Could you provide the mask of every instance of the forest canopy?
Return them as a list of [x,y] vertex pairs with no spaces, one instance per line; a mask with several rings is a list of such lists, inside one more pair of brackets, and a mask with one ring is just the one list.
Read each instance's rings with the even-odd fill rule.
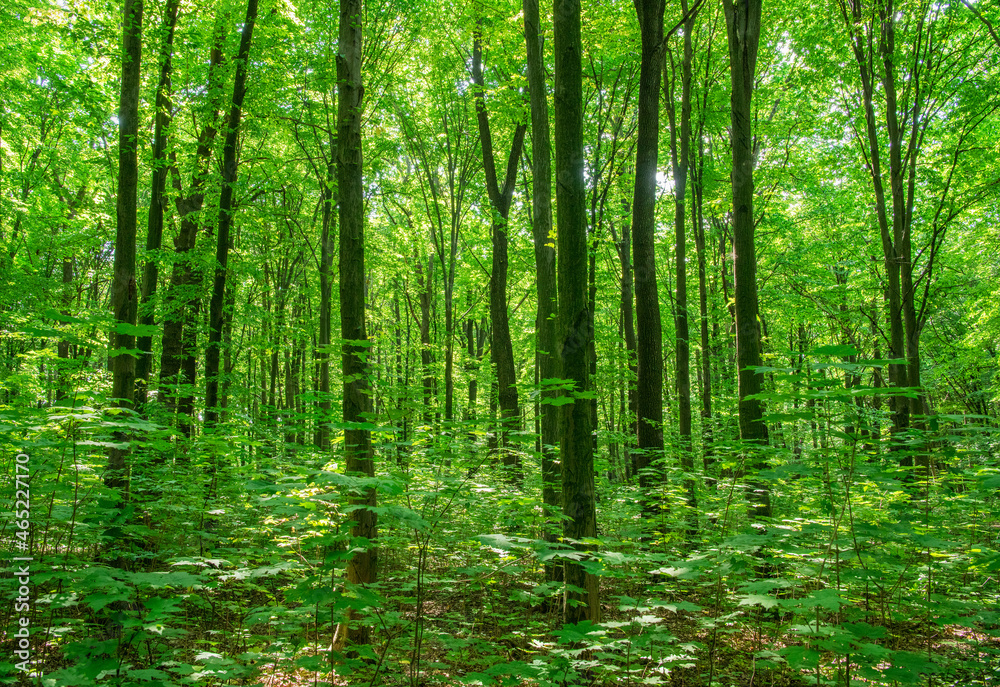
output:
[[383,0],[5,0],[0,14],[0,463],[5,484],[0,536],[7,544],[0,682],[48,687],[313,684],[472,685],[991,685],[1000,680],[1000,9],[988,0],[834,0],[825,4],[752,0],[500,0],[490,3]]

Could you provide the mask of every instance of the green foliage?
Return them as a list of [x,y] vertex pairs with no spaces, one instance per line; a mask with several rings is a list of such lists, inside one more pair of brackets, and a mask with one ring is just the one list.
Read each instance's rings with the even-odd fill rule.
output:
[[[889,385],[884,263],[863,144],[864,112],[843,19],[798,2],[766,10],[755,100],[758,264],[767,446],[740,444],[732,318],[726,55],[720,7],[704,5],[696,23],[693,96],[703,199],[687,198],[705,233],[707,343],[700,344],[695,251],[688,266],[693,378],[712,382],[712,414],[697,417],[690,445],[676,432],[677,390],[665,399],[666,453],[652,457],[650,492],[637,488],[630,393],[636,381],[621,315],[619,240],[630,223],[639,35],[631,2],[584,4],[585,132],[595,342],[591,391],[537,376],[529,163],[523,161],[509,221],[511,325],[523,414],[500,453],[487,312],[492,218],[484,187],[468,66],[473,30],[482,20],[487,95],[497,149],[526,114],[520,5],[388,2],[366,6],[363,116],[368,280],[364,294],[373,413],[361,423],[342,423],[340,366],[339,303],[330,304],[331,344],[319,344],[324,208],[336,211],[337,5],[310,0],[270,3],[258,26],[243,128],[223,351],[225,409],[216,428],[205,429],[202,364],[219,186],[218,150],[238,39],[239,2],[183,6],[174,45],[164,247],[137,254],[160,267],[151,326],[114,324],[108,311],[115,205],[119,16],[112,4],[11,1],[0,8],[0,376],[0,470],[4,487],[0,538],[30,552],[32,683],[51,687],[293,684],[480,685],[991,685],[1000,680],[998,411],[1000,318],[996,243],[1000,73],[988,24],[1000,18],[988,2],[925,6],[899,1],[898,59],[913,46],[914,31],[933,26],[936,51],[896,66],[938,65],[925,101],[913,192],[912,236],[921,336],[921,386]],[[581,542],[561,540],[561,517],[542,506],[539,410],[578,402],[593,407],[598,535]],[[145,407],[121,410],[111,398],[112,332],[153,337],[153,374]],[[142,180],[152,172],[151,132],[163,3],[146,5],[139,151]],[[568,560],[600,578],[602,618],[578,626],[560,622],[565,586],[555,571]],[[164,322],[182,316],[194,378],[158,380]],[[665,342],[674,340],[673,247],[659,234],[656,254]],[[370,431],[377,469],[373,477],[343,472],[345,430]],[[171,248],[196,179],[204,183],[196,246],[186,255]],[[7,604],[0,683],[26,684],[12,656],[19,615]],[[350,557],[374,544],[378,550],[378,582],[352,585],[345,575]],[[352,537],[358,495],[377,494],[378,540]],[[109,450],[128,451],[128,493],[105,485]],[[891,403],[927,401],[905,432],[891,433]],[[336,647],[338,628],[347,620],[370,628],[370,645]],[[774,518],[752,518],[745,501],[766,484]],[[18,476],[30,484],[30,517],[18,516]],[[225,58],[211,81],[208,55],[217,42]],[[669,226],[675,207],[659,202],[656,226]],[[0,594],[16,599],[19,580],[3,576]],[[666,194],[672,182],[665,155],[657,183]],[[551,18],[544,6],[541,31],[549,50]],[[30,475],[16,473],[20,453],[30,455]],[[188,269],[193,278],[175,289],[172,273]],[[336,255],[330,255],[329,286],[337,293]],[[667,7],[668,29],[680,19],[680,5]],[[140,225],[150,200],[140,189]]]

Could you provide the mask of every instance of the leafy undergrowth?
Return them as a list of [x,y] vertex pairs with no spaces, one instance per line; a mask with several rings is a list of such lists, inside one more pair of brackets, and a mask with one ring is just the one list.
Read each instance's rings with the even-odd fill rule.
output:
[[[1000,555],[997,551],[996,471],[972,460],[924,477],[845,450],[777,454],[767,477],[778,516],[764,523],[748,520],[738,466],[721,452],[716,476],[664,469],[655,517],[641,515],[636,486],[599,479],[599,536],[577,548],[545,540],[537,485],[518,485],[484,459],[471,469],[457,456],[486,454],[463,433],[406,448],[386,444],[377,478],[348,476],[310,448],[278,460],[263,441],[249,448],[245,461],[217,462],[218,451],[233,451],[234,440],[208,437],[186,444],[147,425],[136,468],[134,503],[115,502],[96,471],[112,429],[84,410],[39,425],[33,438],[34,499],[30,572],[30,676],[17,670],[14,604],[6,608],[0,675],[4,683],[54,687],[222,685],[476,685],[504,687],[574,685],[774,686],[815,685],[1000,685]],[[350,496],[365,488],[378,491],[379,582],[362,588],[345,584],[344,565],[360,542],[350,539]],[[551,574],[564,560],[575,560],[601,580],[600,622],[565,627],[561,620],[562,585]],[[370,629],[370,644],[332,652],[334,632],[349,617]],[[696,517],[687,510],[684,482],[693,476],[702,485]],[[16,598],[19,581],[0,579],[0,594]]]

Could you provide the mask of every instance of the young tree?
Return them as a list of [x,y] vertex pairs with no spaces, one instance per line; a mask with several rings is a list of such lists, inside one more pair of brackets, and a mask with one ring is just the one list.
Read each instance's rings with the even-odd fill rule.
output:
[[[580,20],[580,0],[556,0],[554,11],[555,88],[555,155],[556,179],[559,313],[562,378],[571,381],[573,401],[562,406],[561,431],[562,493],[565,537],[573,542],[596,536],[596,519],[593,447],[591,432],[587,351],[592,334],[588,306],[586,214],[584,179],[583,114]],[[597,578],[576,562],[567,561],[564,576],[566,584],[564,618],[566,623],[577,623],[584,620],[599,621],[600,610]]]
[[[462,224],[467,212],[466,195],[477,171],[475,137],[475,130],[470,128],[468,101],[465,97],[456,98],[453,88],[455,73],[451,67],[454,62],[442,60],[444,70],[435,83],[429,84],[432,97],[431,109],[424,112],[399,112],[398,117],[406,133],[407,149],[416,165],[424,214],[430,228],[429,235],[438,263],[444,303],[444,349],[445,419],[450,422],[454,419],[454,360],[456,317],[455,291]],[[419,121],[427,118],[439,126],[429,130]],[[428,265],[427,274],[433,274]]]
[[220,20],[217,24],[209,61],[208,75],[209,109],[198,137],[190,184],[184,190],[175,155],[171,154],[169,167],[176,214],[180,221],[180,228],[174,240],[174,256],[169,283],[164,295],[161,315],[163,322],[160,363],[160,395],[168,412],[177,411],[177,425],[185,435],[191,436],[195,423],[193,386],[197,369],[196,346],[202,299],[200,293],[191,293],[191,289],[202,282],[201,271],[195,264],[194,253],[210,171],[213,150],[217,133],[216,125],[221,105],[219,76],[224,39],[223,26]]
[[[960,173],[964,158],[974,150],[975,131],[997,111],[997,101],[981,97],[984,76],[974,65],[996,51],[958,21],[961,8],[895,0],[842,0],[841,11],[860,79],[863,125],[855,126],[855,137],[870,179],[882,248],[890,330],[888,358],[906,362],[889,364],[889,383],[894,387],[918,390],[908,399],[898,393],[888,399],[893,412],[892,430],[898,450],[904,448],[899,441],[915,417],[920,427],[930,408],[922,387],[920,337],[930,313],[928,298],[939,253],[950,224],[978,199],[989,184],[977,186],[975,176]],[[949,134],[935,132],[936,146],[925,145],[928,134],[946,115]],[[930,228],[924,239],[914,231],[922,224]],[[912,455],[902,456],[902,465],[913,465]],[[914,254],[913,241],[920,247]]]
[[521,465],[517,453],[508,450],[507,441],[508,433],[515,428],[520,417],[515,367],[510,332],[507,298],[508,270],[508,217],[515,187],[518,162],[521,155],[527,124],[518,123],[513,135],[502,186],[497,175],[491,127],[485,101],[485,89],[482,65],[482,42],[481,31],[477,29],[473,47],[472,74],[476,88],[475,99],[486,184],[491,210],[492,269],[490,279],[490,313],[492,329],[492,343],[491,352],[496,368],[500,414],[500,444],[504,451],[503,460],[505,465],[513,470],[515,478],[520,480]]
[[224,321],[225,288],[228,272],[228,256],[230,248],[233,207],[233,197],[237,174],[237,144],[243,104],[247,89],[246,82],[249,65],[249,56],[253,33],[257,17],[258,0],[249,0],[238,53],[232,102],[227,125],[227,133],[223,150],[223,175],[219,209],[219,221],[217,235],[216,264],[209,316],[209,339],[206,347],[205,370],[206,383],[205,418],[206,425],[214,424],[218,420],[219,406],[219,371]]

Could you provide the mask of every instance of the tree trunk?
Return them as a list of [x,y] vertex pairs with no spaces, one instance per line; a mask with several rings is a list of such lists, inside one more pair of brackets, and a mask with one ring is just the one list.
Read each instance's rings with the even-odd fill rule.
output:
[[[374,464],[370,431],[359,424],[369,422],[370,400],[367,357],[369,344],[366,325],[363,169],[361,131],[363,87],[361,70],[362,54],[362,0],[341,0],[339,20],[339,45],[337,59],[338,97],[338,146],[337,157],[340,231],[339,246],[341,333],[343,340],[343,420],[346,425],[344,445],[347,473],[374,477]],[[361,507],[352,513],[351,535],[356,548],[347,564],[346,577],[351,585],[366,585],[375,582],[377,574],[377,516],[372,509],[376,503],[376,491],[370,487],[352,498],[352,505]],[[357,644],[368,644],[370,628],[352,621],[351,616],[339,627],[333,644],[342,646],[347,641]]]
[[432,367],[433,360],[431,334],[431,307],[434,263],[432,259],[428,259],[426,273],[423,268],[423,264],[419,256],[414,256],[415,269],[418,291],[419,314],[416,318],[419,324],[423,398],[423,407],[422,420],[425,425],[430,425],[434,403],[434,393],[435,377]]
[[499,443],[503,451],[503,462],[516,482],[523,480],[519,454],[509,449],[507,439],[509,432],[517,429],[520,416],[507,301],[508,252],[507,222],[516,179],[517,167],[523,146],[526,124],[518,124],[513,136],[502,187],[498,183],[490,124],[486,108],[483,76],[481,35],[477,29],[473,49],[473,80],[476,86],[475,99],[486,184],[492,212],[492,267],[490,281],[490,313],[492,328],[492,342],[491,355],[496,366],[497,396],[500,413]]
[[[746,444],[751,469],[765,467],[761,446],[768,444],[768,430],[763,418],[763,403],[753,396],[760,393],[762,376],[752,368],[761,366],[756,273],[753,160],[752,99],[761,23],[762,0],[724,1],[729,43],[731,74],[731,142],[733,162],[731,176],[733,200],[734,290],[736,325],[740,437]],[[766,483],[752,480],[752,511],[756,517],[769,517],[771,513],[770,492]]]
[[[874,104],[875,75],[866,48],[865,36],[856,31],[855,27],[869,28],[863,25],[860,3],[852,3],[852,16],[848,17],[845,10],[843,15],[851,35],[852,48],[858,65],[862,84],[862,93],[868,151],[868,170],[872,180],[886,272],[885,290],[889,307],[890,335],[888,357],[896,360],[905,358],[905,340],[901,298],[899,242],[903,228],[903,216],[894,212],[891,221],[888,215],[888,202],[884,186],[877,123]],[[892,433],[895,449],[901,446],[902,435],[909,427],[909,405],[906,398],[899,396],[889,396],[889,402],[892,413]],[[898,148],[890,157],[890,197],[896,197],[897,184],[901,190],[902,179],[895,174],[901,141],[897,135],[889,144]],[[888,371],[890,385],[899,388],[907,385],[905,364],[889,364]],[[900,464],[912,466],[912,458],[903,457]],[[894,99],[894,81],[890,81],[885,87],[892,90]],[[891,67],[887,75],[892,76]]]
[[703,179],[702,168],[704,156],[703,145],[700,134],[697,138],[699,143],[698,162],[692,176],[692,194],[693,206],[692,210],[698,265],[699,310],[701,350],[700,357],[701,394],[702,450],[704,467],[707,472],[714,461],[712,457],[713,430],[712,407],[712,394],[711,341],[709,329],[708,295],[706,243],[703,209]]
[[[182,191],[179,173],[175,164],[171,164],[170,170],[175,191],[175,207],[180,220],[180,230],[174,241],[175,254],[170,281],[160,313],[164,323],[161,344],[160,377],[160,395],[168,412],[177,411],[177,425],[187,437],[191,435],[194,422],[194,402],[192,386],[195,381],[197,363],[195,356],[201,308],[200,284],[202,280],[200,270],[195,268],[192,254],[195,248],[200,219],[199,214],[204,202],[204,188],[209,173],[213,147],[217,132],[214,125],[218,117],[218,101],[214,100],[212,113],[199,135],[194,170],[187,194]],[[210,53],[208,91],[217,90],[224,38],[222,23],[216,29],[215,43]]]
[[[638,448],[634,465],[639,477],[639,484],[644,493],[655,483],[649,470],[656,459],[662,456],[664,445],[662,424],[663,416],[663,368],[661,320],[655,262],[655,208],[658,154],[660,67],[663,51],[664,0],[636,0],[641,39],[640,74],[636,165],[632,222],[637,330],[637,400]],[[643,507],[648,513],[652,505],[647,501]]]
[[314,441],[319,449],[326,450],[330,448],[330,433],[329,426],[331,410],[330,365],[332,285],[331,280],[334,250],[332,236],[335,230],[335,212],[336,202],[334,185],[336,172],[336,141],[331,133],[329,140],[331,155],[327,165],[323,193],[323,207],[320,264],[319,270],[320,301],[318,342],[319,380],[319,415]]
[[[591,435],[587,352],[591,336],[588,306],[588,265],[587,226],[583,169],[583,112],[579,0],[556,0],[554,11],[555,88],[555,138],[558,221],[558,274],[561,377],[573,383],[574,402],[562,406],[561,443],[564,537],[572,542],[596,536],[596,519],[593,447]],[[566,561],[564,576],[568,589],[565,593],[564,622],[600,621],[598,580],[577,562]]]
[[[624,344],[628,370],[625,382],[627,389],[627,405],[629,417],[629,433],[634,439],[637,435],[638,400],[635,380],[637,376],[636,355],[637,344],[634,318],[633,277],[631,258],[631,221],[626,217],[620,238],[614,237],[621,268],[620,301],[620,311]],[[632,450],[632,444],[626,443],[626,450],[629,477],[637,473],[637,453]],[[629,208],[627,201],[622,201],[627,213]]]
[[[687,188],[691,134],[691,92],[693,52],[692,37],[697,10],[689,13],[687,0],[682,0],[681,8],[684,13],[683,34],[683,54],[680,61],[681,115],[678,124],[676,113],[677,64],[671,52],[670,72],[666,77],[668,100],[667,108],[670,127],[670,144],[673,180],[676,278],[675,289],[675,331],[676,387],[678,398],[678,421],[680,461],[683,469],[689,473],[693,470],[690,353],[687,294],[686,249],[686,212],[685,203]],[[685,480],[691,532],[697,528],[697,492],[694,479],[688,476]]]
[[[58,369],[58,376],[56,394],[56,401],[64,401],[68,396],[71,386],[68,369],[66,363],[70,357],[70,340],[63,338],[57,343],[57,356],[63,363]],[[62,306],[61,314],[68,316],[72,298],[72,285],[74,277],[74,259],[72,255],[63,257],[61,267],[61,291],[60,298]]]
[[[559,438],[559,408],[549,401],[559,393],[545,388],[545,381],[560,377],[558,345],[556,253],[552,235],[551,190],[551,151],[548,110],[538,0],[523,0],[524,24],[531,112],[532,142],[532,210],[537,302],[536,315],[536,372],[541,389],[540,422],[540,445],[542,480],[542,499],[548,528],[545,533],[546,540],[554,542],[557,538],[554,528],[560,504],[560,469],[557,457]],[[562,569],[558,566],[546,565],[546,580],[562,579]]]
[[[165,10],[163,23],[166,31],[160,51],[161,72],[156,95],[156,112],[154,128],[153,165],[146,245],[147,258],[141,283],[140,324],[148,327],[153,325],[155,320],[155,307],[152,301],[157,287],[158,269],[154,253],[160,250],[163,232],[165,199],[164,193],[168,170],[165,152],[169,128],[172,120],[170,92],[171,88],[170,79],[174,36],[180,0],[168,0]],[[142,334],[137,341],[137,347],[140,352],[136,367],[137,397],[137,406],[142,408],[146,404],[148,383],[152,367],[152,334]]]
[[243,103],[247,89],[246,84],[249,54],[257,15],[258,0],[249,0],[238,53],[232,103],[227,125],[227,133],[223,150],[223,176],[220,200],[217,239],[216,262],[209,316],[209,339],[206,347],[205,366],[206,387],[205,408],[205,423],[208,427],[218,421],[218,411],[219,369],[223,329],[225,294],[225,286],[228,275],[228,260],[233,210],[233,196],[237,175],[237,145]]
[[[135,349],[135,336],[131,329],[135,325],[137,316],[136,259],[138,161],[137,156],[139,94],[141,83],[142,16],[143,0],[124,0],[122,78],[118,113],[119,129],[119,168],[116,210],[116,229],[112,302],[116,329],[111,338],[113,383],[112,397],[120,409],[133,409],[136,359],[132,353],[123,353]],[[109,451],[108,466],[104,481],[107,487],[118,492],[123,501],[128,500],[127,448],[113,448]],[[116,433],[116,443],[127,442],[128,438],[122,433]]]

